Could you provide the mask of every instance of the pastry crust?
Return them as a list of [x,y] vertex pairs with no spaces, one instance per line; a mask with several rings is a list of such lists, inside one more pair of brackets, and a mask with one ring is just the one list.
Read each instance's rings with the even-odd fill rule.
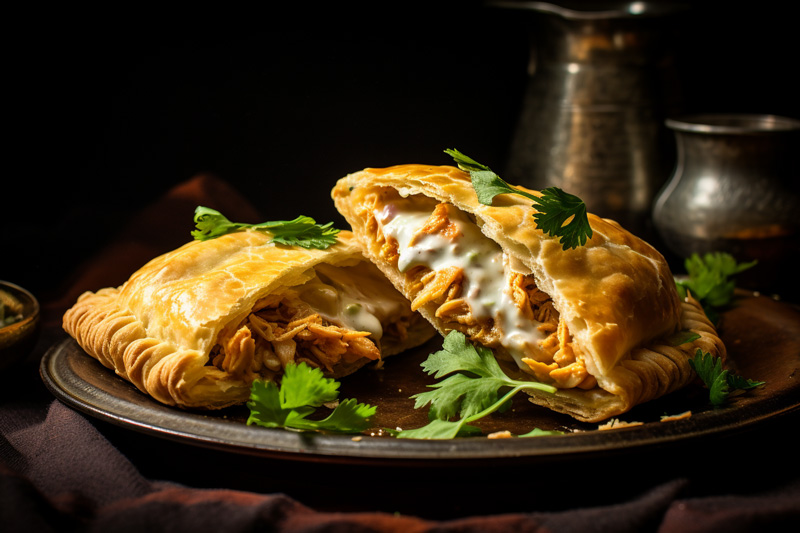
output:
[[[253,311],[296,292],[305,283],[315,279],[321,267],[370,269],[364,274],[374,281],[374,287],[396,305],[404,304],[394,320],[404,325],[397,336],[382,335],[378,358],[395,354],[428,340],[435,332],[424,320],[416,319],[406,302],[364,257],[352,234],[347,231],[340,232],[338,244],[324,250],[274,245],[263,232],[244,231],[205,241],[193,241],[151,260],[131,276],[122,286],[84,293],[63,317],[63,327],[89,355],[162,403],[184,407],[214,409],[247,402],[252,381],[257,378],[270,379],[281,371],[263,368],[263,361],[254,362],[254,324],[246,322]],[[342,358],[325,371],[329,375],[337,378],[348,374],[376,358],[351,356]],[[365,347],[362,337],[344,328],[347,337]],[[319,323],[316,330],[326,333]]]
[[[374,217],[375,209],[398,198],[412,200],[424,196],[452,206],[469,215],[485,237],[498,244],[508,259],[508,269],[525,276],[532,276],[538,289],[549,296],[562,324],[566,326],[578,360],[588,374],[596,379],[597,385],[584,380],[582,388],[564,386],[554,395],[536,393],[531,400],[584,421],[599,421],[626,411],[635,405],[679,388],[694,378],[688,360],[699,346],[716,356],[725,357],[725,348],[697,302],[692,299],[680,302],[669,266],[660,253],[613,221],[589,214],[593,237],[583,246],[564,251],[558,240],[543,233],[532,220],[536,212],[530,200],[519,195],[507,194],[495,196],[492,207],[480,204],[467,173],[450,166],[400,165],[381,169],[369,168],[342,178],[331,192],[335,204],[361,242],[366,254],[406,296],[413,299],[412,282],[386,251],[387,239]],[[440,316],[438,305],[428,303],[418,309],[443,335],[453,329],[463,329],[460,325]],[[663,339],[681,329],[690,329],[702,336],[699,340],[676,347],[671,346]],[[494,346],[498,359],[509,360],[505,348]],[[509,373],[525,374],[511,364]]]

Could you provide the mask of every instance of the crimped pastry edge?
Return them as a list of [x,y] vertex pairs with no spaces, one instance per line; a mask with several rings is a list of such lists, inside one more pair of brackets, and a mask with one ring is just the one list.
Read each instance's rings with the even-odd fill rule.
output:
[[[166,342],[147,336],[143,324],[131,313],[120,310],[117,303],[120,288],[104,288],[95,293],[89,292],[82,294],[77,301],[63,316],[62,326],[88,354],[145,393],[164,404],[192,408],[218,409],[245,402],[249,396],[250,381],[235,378],[215,368],[204,365],[207,357],[194,350],[180,350]],[[202,395],[196,389],[197,383],[202,383]]]
[[633,349],[615,370],[616,389],[612,391],[597,389],[586,391],[576,389],[560,390],[553,395],[532,391],[529,400],[534,403],[571,416],[579,421],[593,423],[626,413],[635,406],[661,397],[685,387],[696,379],[696,375],[689,362],[698,348],[724,361],[727,357],[726,347],[698,301],[690,296],[681,302],[681,329],[698,334],[699,339],[675,347],[663,339],[658,339],[649,345]]

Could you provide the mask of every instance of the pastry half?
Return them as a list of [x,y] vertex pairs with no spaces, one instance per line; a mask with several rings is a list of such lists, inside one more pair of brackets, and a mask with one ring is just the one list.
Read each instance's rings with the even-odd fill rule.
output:
[[351,232],[341,231],[336,245],[323,250],[271,244],[269,235],[255,231],[243,231],[204,241],[192,241],[145,264],[121,286],[84,293],[63,317],[63,327],[89,355],[162,403],[190,408],[219,408],[246,402],[254,379],[275,379],[288,363],[304,361],[332,377],[342,377],[368,364],[422,343],[436,334],[431,325],[411,310],[408,302],[362,254]]
[[[331,193],[335,204],[361,242],[365,253],[441,334],[458,329],[476,343],[492,348],[505,371],[514,378],[537,380],[558,387],[556,394],[532,392],[532,401],[586,422],[600,421],[629,410],[633,406],[678,389],[695,378],[689,361],[698,348],[724,358],[726,349],[696,300],[680,301],[671,272],[662,254],[612,221],[589,215],[593,236],[585,245],[565,251],[558,239],[545,234],[535,226],[533,202],[519,195],[506,194],[495,196],[492,207],[479,203],[468,173],[451,166],[401,165],[382,169],[366,169],[341,178]],[[694,341],[674,347],[666,338],[681,330],[692,330],[701,337]]]

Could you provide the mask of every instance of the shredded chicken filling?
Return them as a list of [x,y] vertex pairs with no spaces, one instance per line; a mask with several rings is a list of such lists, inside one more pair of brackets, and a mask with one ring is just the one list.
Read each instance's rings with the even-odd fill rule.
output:
[[[313,367],[321,368],[324,372],[332,374],[339,368],[357,363],[361,360],[376,361],[381,359],[380,342],[374,331],[359,331],[332,321],[301,299],[299,291],[290,289],[279,295],[265,298],[259,301],[244,321],[220,332],[217,345],[212,349],[209,363],[231,374],[252,378],[256,375],[270,380],[281,374],[288,364],[304,362]],[[390,323],[382,324],[381,337],[401,341],[407,337],[411,316],[395,315]]]
[[[469,279],[483,275],[481,270],[470,267],[470,256],[478,246],[474,235],[481,232],[475,224],[449,203],[419,206],[420,198],[401,199],[394,191],[384,191],[372,195],[362,206],[367,229],[373,235],[377,253],[384,259],[404,272],[407,297],[412,301],[413,310],[429,305],[448,328],[462,331],[473,341],[493,348],[523,346],[515,357],[520,368],[540,380],[564,388],[593,388],[597,381],[587,372],[579,350],[574,343],[566,323],[562,321],[549,296],[538,288],[534,276],[513,272],[505,261],[494,267],[503,271],[496,291],[504,294],[487,294],[487,279]],[[425,260],[425,251],[419,251],[420,259],[403,259],[398,239],[407,241],[405,246],[412,248],[430,240],[428,249],[440,254],[445,247],[464,257],[451,263]],[[423,223],[401,230],[388,227],[398,214],[410,211],[429,213]],[[480,239],[493,243],[481,234]],[[399,236],[400,231],[408,231],[404,236]],[[465,224],[472,224],[475,228],[467,228]]]

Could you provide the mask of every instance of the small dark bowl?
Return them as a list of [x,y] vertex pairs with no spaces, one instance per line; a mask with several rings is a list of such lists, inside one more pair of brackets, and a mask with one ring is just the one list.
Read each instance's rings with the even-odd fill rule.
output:
[[15,284],[0,280],[0,299],[4,308],[4,319],[0,324],[0,370],[7,368],[28,354],[33,348],[39,335],[40,307],[38,301],[30,292]]

